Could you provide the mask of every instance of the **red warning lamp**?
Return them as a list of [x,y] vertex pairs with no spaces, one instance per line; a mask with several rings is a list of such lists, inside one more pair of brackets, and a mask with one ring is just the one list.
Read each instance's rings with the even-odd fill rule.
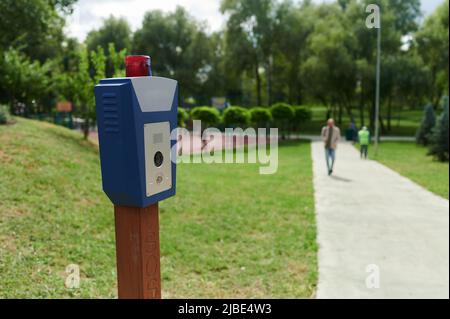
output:
[[134,56],[126,56],[125,60],[126,72],[126,77],[139,77],[150,76],[152,75],[151,68],[151,58],[148,56],[141,55],[138,55]]

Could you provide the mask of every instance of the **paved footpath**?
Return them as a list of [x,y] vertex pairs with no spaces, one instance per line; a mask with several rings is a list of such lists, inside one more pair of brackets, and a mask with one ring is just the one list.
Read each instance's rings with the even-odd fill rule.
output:
[[433,194],[383,165],[371,160],[360,160],[359,154],[352,145],[345,143],[339,145],[334,177],[327,176],[323,144],[315,140],[312,145],[316,209],[318,229],[319,257],[319,278],[317,298],[449,298],[449,201]]

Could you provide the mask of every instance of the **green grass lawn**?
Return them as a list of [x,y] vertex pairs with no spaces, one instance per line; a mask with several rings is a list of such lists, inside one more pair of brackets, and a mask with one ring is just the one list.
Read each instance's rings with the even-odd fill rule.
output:
[[[421,122],[423,114],[423,110],[402,110],[399,113],[397,109],[392,118],[391,127],[391,131],[383,133],[384,136],[414,136]],[[320,106],[311,107],[312,115],[312,120],[302,125],[301,129],[301,133],[306,134],[312,134],[316,135],[320,134],[321,129],[326,123],[326,119],[327,111],[326,107]],[[343,116],[343,123],[339,125],[343,134],[344,134],[350,123],[350,119],[346,113]],[[361,126],[358,110],[353,110],[357,126]],[[369,116],[367,112],[365,112],[365,125],[369,126]],[[387,116],[382,112],[385,124],[387,125],[386,120]]]
[[[160,203],[163,298],[206,297],[310,297],[314,295],[317,279],[316,240],[310,147],[307,142],[280,146],[279,171],[274,175],[258,175],[258,165],[202,164],[183,164],[178,167],[177,196]],[[78,133],[46,123],[19,119],[16,125],[0,126],[0,297],[64,297],[116,297],[115,249],[112,205],[101,190],[98,150],[91,144],[82,140]],[[69,290],[64,287],[65,267],[73,262],[81,267],[81,287],[77,290]]]
[[380,146],[379,154],[375,159],[398,172],[402,175],[409,178],[419,184],[433,192],[445,198],[449,199],[449,163],[442,163],[435,160],[431,157],[427,155],[427,149],[412,142],[382,142]]

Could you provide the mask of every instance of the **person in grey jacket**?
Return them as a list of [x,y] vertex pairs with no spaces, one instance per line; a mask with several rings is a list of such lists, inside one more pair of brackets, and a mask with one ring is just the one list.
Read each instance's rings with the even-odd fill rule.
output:
[[334,120],[330,118],[327,123],[327,126],[323,127],[321,135],[324,143],[327,167],[328,171],[328,175],[331,175],[333,172],[336,155],[337,146],[340,140],[341,136],[340,130],[335,124]]

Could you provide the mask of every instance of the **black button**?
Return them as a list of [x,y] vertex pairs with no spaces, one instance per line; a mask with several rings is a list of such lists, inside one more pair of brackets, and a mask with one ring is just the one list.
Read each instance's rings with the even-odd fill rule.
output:
[[162,153],[159,151],[155,153],[154,158],[154,163],[156,167],[160,167],[163,163],[164,158]]

